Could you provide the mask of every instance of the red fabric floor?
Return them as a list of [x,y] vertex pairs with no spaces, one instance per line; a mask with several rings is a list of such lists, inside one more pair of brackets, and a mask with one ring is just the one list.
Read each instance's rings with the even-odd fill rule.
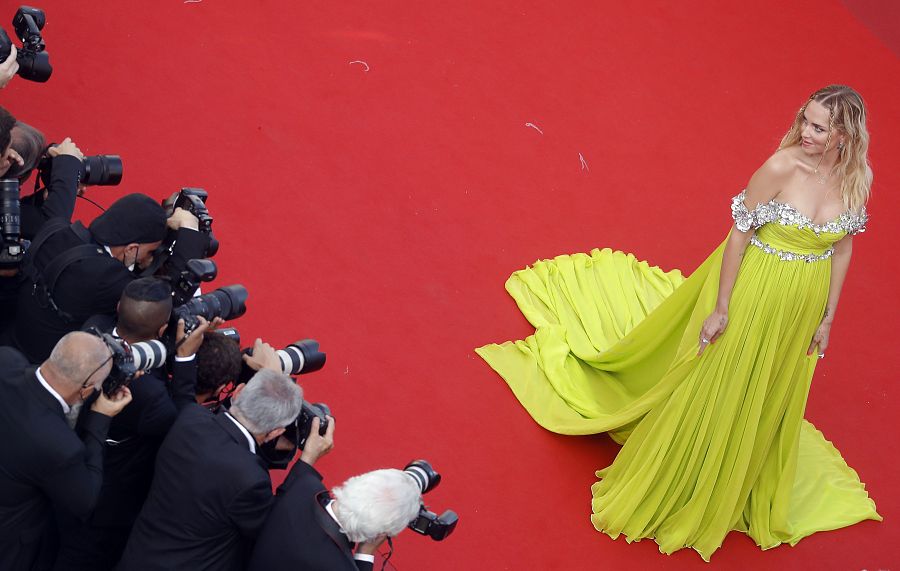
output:
[[[406,532],[397,539],[393,564],[399,570],[424,569],[729,569],[888,569],[900,566],[898,468],[898,315],[896,241],[900,62],[885,42],[837,0],[729,2],[691,0],[684,2],[292,2],[223,0],[134,2],[41,0],[49,18],[45,33],[55,73],[45,86],[17,80],[0,94],[0,103],[56,140],[71,135],[86,153],[120,153],[126,161],[122,186],[88,191],[104,206],[128,191],[161,197],[188,185],[206,187],[221,246],[218,285],[240,282],[250,288],[249,313],[235,323],[247,340],[259,335],[281,346],[303,336],[319,339],[329,359],[325,370],[302,379],[308,399],[330,404],[337,418],[336,449],[319,466],[331,486],[356,473],[427,457],[444,475],[444,483],[427,497],[433,509],[455,508],[462,518],[457,532],[441,544]],[[859,237],[828,354],[814,381],[807,416],[835,443],[869,488],[885,520],[806,538],[797,546],[761,552],[744,535],[732,534],[707,567],[693,551],[663,557],[652,542],[630,545],[595,532],[588,519],[593,471],[610,463],[618,448],[606,436],[566,437],[545,432],[526,415],[503,382],[471,350],[484,343],[522,338],[532,332],[502,288],[509,273],[539,258],[609,246],[631,252],[665,268],[694,269],[724,236],[730,224],[729,200],[774,149],[806,95],[833,81],[853,85],[868,100],[875,181],[869,232]],[[82,203],[77,213],[86,220],[98,211]]]

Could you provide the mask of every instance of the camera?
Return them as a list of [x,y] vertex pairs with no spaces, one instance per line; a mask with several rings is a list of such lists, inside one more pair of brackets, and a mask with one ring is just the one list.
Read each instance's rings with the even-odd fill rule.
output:
[[265,462],[268,469],[286,469],[298,449],[303,449],[312,431],[312,423],[314,418],[319,418],[319,436],[325,436],[329,423],[326,415],[331,416],[330,408],[325,403],[309,403],[304,400],[300,413],[297,418],[285,427],[285,431],[280,438],[269,441],[258,447],[258,454]]
[[[205,204],[208,196],[207,192],[201,188],[183,187],[180,191],[163,200],[161,204],[170,217],[178,207],[191,212],[198,220],[198,231],[206,235],[209,241],[204,254],[205,258],[211,258],[218,252],[219,243],[214,236],[211,229],[213,220]],[[161,271],[169,276],[173,283],[178,281],[179,277],[168,272],[166,263],[172,254],[177,235],[176,231],[170,230],[160,246],[153,252],[153,263],[141,273],[142,278],[156,275]]]
[[128,385],[135,377],[138,372],[160,367],[167,361],[167,351],[165,346],[162,342],[155,340],[130,344],[124,340],[102,332],[95,328],[91,328],[89,332],[100,338],[112,352],[112,368],[109,374],[102,384],[102,390],[108,397],[116,392],[120,387]]
[[[419,534],[426,535],[437,541],[443,540],[454,531],[459,519],[457,514],[451,510],[447,510],[439,516],[422,505],[416,518],[408,527]],[[434,488],[442,481],[439,473],[435,471],[429,462],[420,459],[412,461],[406,465],[403,471],[414,480],[420,489],[423,495]]]
[[198,230],[209,237],[209,243],[206,254],[207,257],[212,257],[218,252],[219,242],[213,235],[212,228],[213,218],[209,213],[206,203],[208,196],[208,192],[201,188],[191,187],[183,187],[180,192],[175,194],[163,203],[163,206],[168,207],[170,215],[177,208],[181,208],[190,212],[197,218],[199,223]]
[[0,247],[0,269],[10,269],[18,267],[24,255],[24,249],[20,240],[21,224],[20,215],[19,184],[17,179],[0,179],[0,239],[2,243]]
[[[95,155],[93,156],[85,156],[82,161],[79,179],[80,183],[89,186],[114,186],[120,184],[123,173],[123,163],[119,155]],[[46,187],[50,183],[52,171],[52,158],[46,151],[38,164],[37,168],[40,174],[39,179]],[[48,149],[55,146],[51,144]]]
[[[188,301],[172,310],[171,323],[177,327],[178,319],[183,319],[185,323],[185,333],[188,334],[200,325],[198,317],[203,317],[209,321],[217,317],[227,320],[234,319],[246,313],[246,301],[248,297],[248,292],[244,286],[236,284],[223,287],[203,295],[193,297]],[[174,331],[175,327],[170,327]]]
[[173,305],[177,307],[182,305],[191,300],[201,283],[212,281],[217,275],[217,266],[212,260],[206,259],[192,259],[187,262],[185,270],[179,273],[177,279],[172,283],[173,297]]
[[[300,414],[297,419],[285,432],[286,435],[290,432],[292,427],[296,430],[296,441],[299,449],[303,449],[312,431],[312,423],[314,418],[319,418],[319,435],[324,436],[327,430],[329,423],[326,415],[332,416],[330,409],[325,403],[308,403],[304,400]],[[291,438],[290,434],[287,438]]]
[[[17,74],[26,80],[38,82],[46,82],[52,74],[52,69],[41,32],[46,22],[45,13],[40,9],[27,6],[20,6],[13,19],[12,23],[16,34],[23,43],[17,54],[17,60],[19,67]],[[5,61],[11,52],[12,43],[5,30],[0,29],[0,61]]]
[[[295,342],[275,352],[279,357],[282,373],[289,375],[308,374],[322,369],[326,361],[326,353],[320,351],[318,341],[311,339],[304,339]],[[240,377],[240,382],[247,382],[256,371],[244,363]],[[235,330],[228,333],[240,343],[240,334]],[[254,354],[252,348],[248,348],[241,351],[245,354],[250,355]]]
[[276,351],[281,361],[282,371],[287,375],[307,374],[322,369],[326,361],[326,353],[319,351],[319,343],[312,339],[303,339],[287,346],[284,349]]

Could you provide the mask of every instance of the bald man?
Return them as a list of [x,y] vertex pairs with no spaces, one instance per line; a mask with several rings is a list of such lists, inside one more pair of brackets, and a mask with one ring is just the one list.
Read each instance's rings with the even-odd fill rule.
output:
[[7,347],[0,347],[0,489],[0,570],[26,570],[47,568],[55,556],[56,536],[51,516],[53,508],[66,511],[80,518],[89,516],[97,500],[103,477],[103,449],[110,420],[131,401],[131,393],[124,387],[110,397],[101,394],[83,416],[80,435],[71,429],[86,398],[99,388],[111,369],[112,353],[102,340],[88,333],[72,332],[61,338],[46,361],[36,368],[30,366],[22,355]]

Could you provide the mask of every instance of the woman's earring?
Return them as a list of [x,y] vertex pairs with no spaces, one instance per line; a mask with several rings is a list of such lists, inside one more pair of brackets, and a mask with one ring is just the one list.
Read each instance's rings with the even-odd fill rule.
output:
[[844,145],[843,141],[842,141],[838,143],[837,148],[839,152],[842,152],[844,149]]

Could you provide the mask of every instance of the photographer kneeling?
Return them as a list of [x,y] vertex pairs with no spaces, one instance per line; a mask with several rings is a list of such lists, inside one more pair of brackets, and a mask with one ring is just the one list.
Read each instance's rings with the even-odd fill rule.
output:
[[[404,471],[393,469],[376,470],[349,479],[329,495],[322,483],[322,478],[312,466],[298,462],[277,492],[276,501],[256,543],[249,567],[250,571],[304,570],[311,571],[355,570],[366,571],[372,570],[376,548],[387,538],[397,535],[417,517],[422,500],[419,485]],[[358,544],[354,555],[352,541]]]

